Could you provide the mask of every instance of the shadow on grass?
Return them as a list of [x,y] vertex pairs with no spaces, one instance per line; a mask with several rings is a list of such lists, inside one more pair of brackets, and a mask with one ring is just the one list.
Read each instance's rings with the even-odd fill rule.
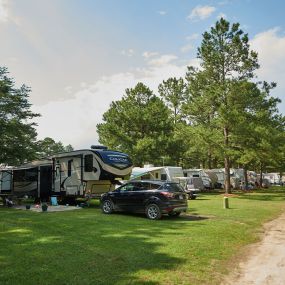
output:
[[1,268],[0,275],[1,284],[24,284],[28,279],[30,284],[146,284],[151,285],[167,283],[167,280],[158,280],[155,276],[156,272],[167,270],[174,270],[186,261],[186,259],[172,256],[162,249],[168,244],[164,237],[175,239],[179,233],[183,234],[183,227],[181,222],[203,220],[203,217],[188,215],[173,218],[166,217],[160,221],[150,221],[143,215],[120,213],[112,215],[105,215],[99,214],[97,209],[89,209],[79,212],[65,212],[50,214],[37,214],[26,211],[19,211],[11,209],[0,209],[0,243],[5,246],[0,246],[0,264]]
[[255,192],[245,193],[239,194],[238,199],[258,200],[263,201],[281,201],[285,200],[285,191],[279,192],[268,193],[268,191],[264,192],[258,191],[259,192]]
[[[209,217],[203,216],[199,216],[198,214],[192,213],[184,213],[180,215],[182,216],[170,216],[166,214],[162,216],[160,222],[164,222],[165,221],[175,223],[185,221],[198,221],[205,220],[209,219]],[[115,216],[129,217],[133,217],[141,219],[143,219],[152,223],[155,222],[153,223],[157,222],[155,221],[148,220],[144,214],[133,213],[125,212],[117,212],[111,215],[113,216],[117,215]]]

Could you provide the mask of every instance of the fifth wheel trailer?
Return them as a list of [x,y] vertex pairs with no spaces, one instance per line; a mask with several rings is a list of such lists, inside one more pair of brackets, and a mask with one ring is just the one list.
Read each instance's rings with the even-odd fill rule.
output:
[[87,193],[94,196],[98,196],[101,194],[114,188],[118,180],[125,180],[129,179],[132,168],[132,162],[127,154],[120,152],[109,150],[100,146],[99,148],[81,150],[66,152],[54,155],[45,159],[30,162],[17,167],[2,169],[0,172],[0,195],[5,196],[15,196],[19,197],[28,196],[42,199],[46,199],[54,195],[62,197],[80,197]]

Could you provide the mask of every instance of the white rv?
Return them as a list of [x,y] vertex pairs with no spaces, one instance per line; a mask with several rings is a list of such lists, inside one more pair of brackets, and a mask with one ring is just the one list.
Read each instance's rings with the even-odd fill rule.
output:
[[132,168],[132,163],[128,155],[123,153],[104,149],[92,149],[90,150],[80,150],[63,153],[52,156],[53,169],[54,169],[53,185],[52,190],[54,194],[59,194],[66,196],[79,196],[87,192],[95,196],[113,189],[118,179],[125,180],[129,179]]
[[10,168],[4,168],[0,170],[0,194],[10,193],[12,188],[12,169]]
[[225,173],[223,169],[209,169],[205,172],[210,173],[212,173],[216,175],[217,176],[216,187],[219,188],[223,188],[225,183]]
[[151,165],[144,165],[146,166],[142,168],[138,167],[134,167],[132,171],[131,178],[131,180],[151,179],[158,180],[162,180],[177,181],[176,177],[180,177],[183,176],[183,171],[181,167],[168,166],[156,167],[155,167]]
[[20,197],[27,195],[36,198],[47,199],[53,195],[64,197],[76,197],[81,196],[88,192],[92,196],[98,196],[102,193],[113,189],[118,179],[129,179],[132,168],[132,163],[128,155],[120,152],[108,150],[99,146],[97,148],[67,152],[54,155],[45,159],[33,161],[10,169],[4,169],[0,170],[0,195],[11,195]]
[[20,197],[27,195],[37,198],[40,197],[47,197],[51,191],[52,173],[52,165],[50,159],[44,159],[40,160],[36,160],[22,165],[18,167],[8,167],[0,171],[0,194],[4,196],[9,195]]
[[210,189],[213,188],[212,182],[208,174],[202,169],[186,169],[184,170],[183,170],[185,178],[186,177],[200,177],[202,179],[204,186],[206,189]]
[[269,180],[270,184],[280,184],[280,183],[282,179],[280,179],[280,174],[278,173],[264,173],[263,176],[263,178]]

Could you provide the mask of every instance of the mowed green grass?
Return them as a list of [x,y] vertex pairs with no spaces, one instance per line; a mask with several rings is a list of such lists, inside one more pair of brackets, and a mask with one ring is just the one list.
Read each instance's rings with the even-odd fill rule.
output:
[[285,190],[278,187],[278,191],[269,190],[256,193],[238,194],[238,197],[229,197],[230,209],[223,209],[223,195],[215,194],[204,194],[194,201],[189,201],[189,211],[186,215],[176,218],[165,217],[158,221],[149,221],[144,215],[126,214],[121,213],[109,215],[102,214],[98,205],[91,208],[73,211],[48,213],[37,213],[0,207],[0,284],[136,284],[219,284],[224,275],[228,273],[235,264],[235,256],[243,246],[257,240],[262,229],[261,224],[276,217],[284,210]]

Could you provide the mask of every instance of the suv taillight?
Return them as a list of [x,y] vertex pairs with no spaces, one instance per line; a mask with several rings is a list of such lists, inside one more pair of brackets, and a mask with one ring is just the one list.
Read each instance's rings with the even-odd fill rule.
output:
[[163,194],[162,195],[168,198],[174,198],[175,197],[173,193],[167,192],[163,192],[165,191],[159,193]]

